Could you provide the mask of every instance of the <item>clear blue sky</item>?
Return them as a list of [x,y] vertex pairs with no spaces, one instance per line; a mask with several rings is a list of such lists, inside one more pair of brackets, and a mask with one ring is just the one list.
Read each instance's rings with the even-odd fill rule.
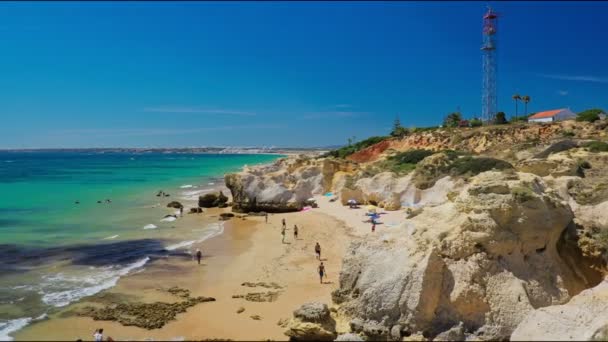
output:
[[[486,3],[474,2],[346,2],[244,3],[80,2],[0,2],[0,115],[0,148],[61,147],[159,147],[221,145],[243,146],[252,145],[304,146],[342,144],[352,135],[358,139],[387,133],[397,113],[405,126],[426,126],[439,124],[443,116],[459,107],[466,117],[480,114],[481,56],[481,19]],[[576,112],[593,106],[608,109],[608,47],[606,35],[608,3],[585,2],[498,2],[493,5],[502,16],[499,23],[498,71],[499,109],[511,115],[514,111],[513,92],[531,95],[530,112],[569,106]]]

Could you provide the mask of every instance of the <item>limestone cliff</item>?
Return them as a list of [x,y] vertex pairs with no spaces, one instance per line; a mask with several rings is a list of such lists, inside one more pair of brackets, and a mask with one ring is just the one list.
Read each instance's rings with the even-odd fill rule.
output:
[[340,289],[334,293],[334,298],[346,315],[383,326],[388,330],[396,326],[404,335],[416,332],[432,337],[462,323],[467,334],[483,339],[506,339],[527,313],[538,307],[565,303],[574,295],[594,284],[580,272],[562,261],[556,246],[563,232],[574,217],[570,208],[560,197],[548,190],[540,178],[530,174],[505,175],[499,172],[487,172],[474,177],[453,201],[429,208],[400,227],[386,231],[380,239],[354,241],[346,255],[340,278]]

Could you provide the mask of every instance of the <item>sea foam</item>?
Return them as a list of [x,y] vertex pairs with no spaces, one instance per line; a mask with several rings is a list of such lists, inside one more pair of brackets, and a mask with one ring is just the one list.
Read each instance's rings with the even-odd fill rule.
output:
[[14,339],[9,335],[21,329],[27,325],[31,322],[32,318],[28,317],[24,317],[26,318],[22,318],[5,321],[0,321],[0,341],[11,341]]
[[[84,297],[93,295],[101,291],[115,286],[121,276],[125,276],[132,271],[142,267],[150,260],[148,256],[136,262],[125,266],[110,266],[99,268],[93,268],[92,272],[84,277],[69,276],[62,273],[58,273],[54,275],[43,276],[39,293],[42,295],[42,301],[47,304],[57,307],[62,307],[71,303]],[[58,290],[67,288],[69,290]]]
[[184,241],[164,247],[166,248],[164,249],[170,251],[182,248],[188,247],[196,243],[199,243],[219,235],[223,234],[224,230],[224,227],[222,223],[216,223],[208,226],[203,233],[199,239],[195,240]]

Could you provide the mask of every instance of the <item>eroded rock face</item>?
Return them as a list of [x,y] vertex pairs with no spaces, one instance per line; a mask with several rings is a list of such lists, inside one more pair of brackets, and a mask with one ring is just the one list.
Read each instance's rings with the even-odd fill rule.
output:
[[311,302],[303,305],[293,312],[294,317],[288,323],[285,335],[289,336],[291,340],[298,341],[333,341],[337,336],[335,329],[336,322],[331,318],[329,309],[326,304],[315,302]]
[[608,323],[608,281],[604,280],[598,286],[586,290],[575,296],[566,304],[541,308],[531,311],[521,322],[510,337],[511,341],[557,340],[562,341],[575,341],[604,340],[608,339],[608,332],[606,328]]
[[303,157],[279,159],[275,164],[251,168],[246,168],[240,173],[229,174],[225,176],[225,183],[232,193],[233,201],[233,210],[239,212],[254,212],[258,211],[275,212],[286,212],[300,210],[307,199],[313,196],[329,191],[333,188],[333,178],[336,173],[352,170],[356,167],[350,162],[325,159],[314,159]]
[[[383,326],[387,331],[397,324],[404,335],[422,333],[426,336],[443,338],[462,333],[481,339],[506,339],[527,314],[536,308],[564,303],[591,283],[584,274],[572,268],[577,266],[563,262],[557,249],[557,245],[565,228],[572,222],[573,214],[566,202],[553,191],[548,191],[542,178],[526,173],[491,172],[482,173],[474,177],[453,200],[434,207],[427,207],[423,212],[409,220],[401,227],[385,231],[378,239],[357,240],[353,242],[346,254],[340,276],[340,288],[333,293],[333,298],[344,314],[362,320],[362,325]],[[362,333],[373,339],[364,329]]]

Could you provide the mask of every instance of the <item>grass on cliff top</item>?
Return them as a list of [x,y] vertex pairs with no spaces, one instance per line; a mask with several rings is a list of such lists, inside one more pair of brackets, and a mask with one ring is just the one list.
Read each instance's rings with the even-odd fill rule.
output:
[[600,141],[594,141],[587,143],[583,146],[586,147],[592,152],[607,152],[608,150],[608,143],[607,143]]
[[348,146],[346,146],[329,152],[325,155],[337,158],[345,158],[352,154],[353,154],[368,147],[388,139],[391,137],[385,136],[375,136],[364,140]]

